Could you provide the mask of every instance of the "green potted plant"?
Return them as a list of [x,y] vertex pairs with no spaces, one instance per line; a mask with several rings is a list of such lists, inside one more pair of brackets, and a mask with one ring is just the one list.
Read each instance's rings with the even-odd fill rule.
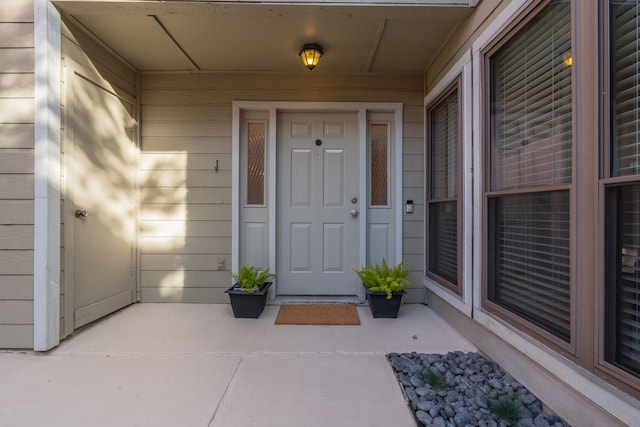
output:
[[232,277],[235,281],[234,285],[225,291],[229,296],[233,312],[235,318],[258,318],[264,309],[266,302],[268,289],[272,284],[269,279],[275,277],[275,274],[270,273],[268,268],[263,270],[253,266],[245,265],[241,265],[237,273],[231,273]]
[[358,270],[355,270],[365,288],[371,312],[374,318],[396,318],[398,314],[404,292],[404,289],[411,283],[405,278],[409,274],[407,262],[403,261],[394,266],[389,266],[384,258],[381,264],[369,265]]

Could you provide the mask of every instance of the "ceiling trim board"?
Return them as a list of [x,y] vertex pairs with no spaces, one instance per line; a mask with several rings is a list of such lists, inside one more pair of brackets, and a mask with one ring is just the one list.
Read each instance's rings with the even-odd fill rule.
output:
[[190,56],[163,24],[160,20],[157,15],[150,15],[159,26],[162,30],[170,39],[174,44],[197,71],[201,71],[201,69],[198,65]]
[[386,23],[387,19],[381,19],[379,22],[376,34],[374,38],[364,72],[370,72],[377,52],[383,36]]

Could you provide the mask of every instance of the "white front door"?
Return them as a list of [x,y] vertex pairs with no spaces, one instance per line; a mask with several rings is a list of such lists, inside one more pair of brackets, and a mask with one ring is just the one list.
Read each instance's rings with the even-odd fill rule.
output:
[[358,265],[358,218],[360,203],[358,199],[359,181],[358,158],[358,122],[356,113],[283,113],[278,116],[277,135],[277,225],[276,229],[277,263],[277,294],[282,295],[356,295],[358,281],[354,270]]

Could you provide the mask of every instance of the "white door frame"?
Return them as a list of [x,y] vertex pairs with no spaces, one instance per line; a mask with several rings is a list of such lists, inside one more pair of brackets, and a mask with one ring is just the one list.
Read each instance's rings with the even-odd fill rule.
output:
[[34,182],[34,224],[33,333],[33,348],[37,351],[46,351],[58,345],[60,338],[60,283],[61,269],[60,265],[61,253],[60,249],[61,215],[60,165],[61,155],[61,63],[61,19],[59,13],[49,0],[34,0],[34,9],[35,82],[34,91],[34,155],[35,159]]
[[[268,231],[268,247],[269,269],[276,272],[276,164],[277,116],[279,112],[345,112],[358,113],[358,157],[360,178],[358,196],[361,201],[368,204],[367,186],[367,113],[372,112],[382,112],[393,113],[395,134],[393,139],[395,159],[395,171],[393,191],[398,195],[394,215],[395,225],[394,248],[396,261],[402,260],[402,150],[403,142],[402,121],[403,103],[397,103],[291,102],[247,101],[234,101],[232,107],[233,111],[232,122],[232,271],[238,271],[240,254],[240,211],[241,207],[240,194],[240,176],[241,172],[240,157],[240,144],[241,112],[246,111],[257,111],[268,112],[267,129],[267,169]],[[362,204],[358,218],[359,236],[359,265],[366,264],[367,224],[366,204]],[[358,287],[358,297],[364,301],[364,290]],[[272,286],[270,299],[276,294]],[[274,284],[277,288],[277,277]]]

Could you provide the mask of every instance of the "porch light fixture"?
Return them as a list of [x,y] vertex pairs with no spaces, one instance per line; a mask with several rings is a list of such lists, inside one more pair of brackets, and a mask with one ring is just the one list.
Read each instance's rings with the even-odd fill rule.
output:
[[314,44],[305,44],[299,53],[299,57],[300,56],[304,64],[309,70],[313,70],[318,63],[320,58],[324,54],[321,46],[317,44],[313,43]]

